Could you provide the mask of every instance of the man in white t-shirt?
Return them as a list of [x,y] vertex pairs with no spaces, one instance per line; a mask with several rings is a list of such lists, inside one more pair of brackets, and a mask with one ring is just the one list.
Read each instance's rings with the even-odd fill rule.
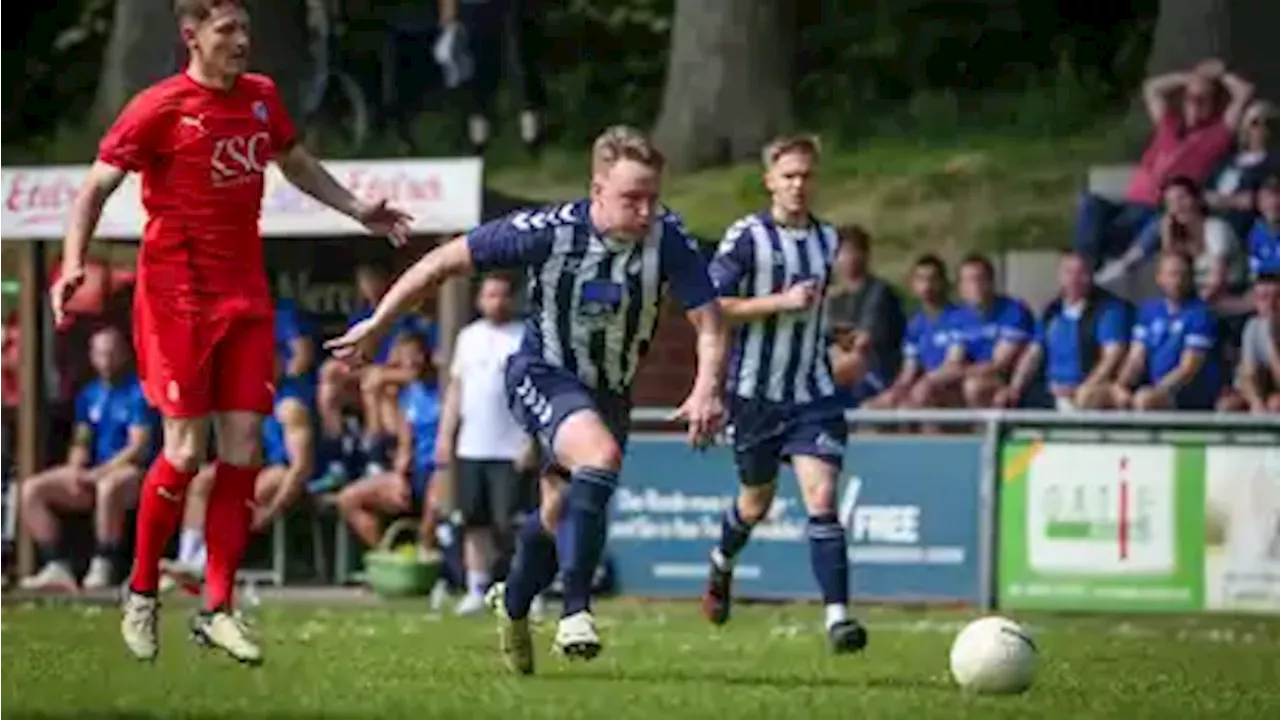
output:
[[504,375],[507,358],[519,348],[523,334],[522,324],[513,319],[512,280],[500,275],[484,277],[476,299],[481,317],[464,328],[455,342],[436,450],[437,462],[453,464],[455,483],[455,504],[463,519],[467,593],[457,606],[458,614],[469,614],[484,609],[483,595],[490,582],[498,547],[508,546],[514,519],[520,508],[522,478],[516,464],[527,449],[528,437],[509,411],[506,401]]

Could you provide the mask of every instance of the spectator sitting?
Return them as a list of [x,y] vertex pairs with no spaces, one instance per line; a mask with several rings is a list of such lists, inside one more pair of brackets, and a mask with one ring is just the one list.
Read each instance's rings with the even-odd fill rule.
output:
[[[1189,72],[1177,72],[1150,78],[1144,84],[1143,99],[1155,131],[1125,194],[1124,201],[1117,203],[1089,193],[1083,196],[1076,224],[1076,249],[1091,260],[1095,268],[1106,260],[1123,255],[1143,229],[1157,217],[1161,189],[1171,177],[1186,176],[1202,184],[1230,151],[1235,131],[1254,90],[1251,84],[1228,72],[1219,60],[1206,60]],[[1171,109],[1170,95],[1182,90],[1182,112]],[[1217,86],[1220,81],[1230,97],[1222,110],[1217,97]]]
[[1271,146],[1271,130],[1277,116],[1276,108],[1268,101],[1256,100],[1245,111],[1238,134],[1237,152],[1224,163],[1206,185],[1206,200],[1211,211],[1227,220],[1238,237],[1245,237],[1256,218],[1255,194],[1264,178],[1280,170],[1280,157]]
[[424,548],[435,550],[436,508],[427,488],[439,484],[436,477],[438,470],[434,461],[435,445],[443,407],[435,383],[434,367],[422,336],[413,332],[402,332],[393,339],[393,354],[398,355],[403,369],[413,374],[414,380],[403,386],[399,394],[398,446],[391,470],[368,475],[344,487],[337,496],[337,505],[343,517],[362,543],[371,548],[381,540],[380,516],[406,515],[418,506],[421,510],[422,524],[418,539]]
[[948,386],[937,385],[933,379],[943,368],[951,342],[951,324],[956,308],[949,300],[946,265],[936,255],[927,254],[918,258],[914,264],[910,279],[911,290],[921,306],[907,324],[902,350],[903,362],[891,386],[865,403],[865,407],[876,409],[889,409],[899,407],[923,407],[935,404],[955,406],[961,403],[958,388],[954,383]]
[[857,225],[841,228],[833,276],[829,288],[826,307],[828,323],[832,330],[831,354],[834,378],[852,406],[884,389],[886,377],[892,377],[898,371],[905,323],[901,302],[893,288],[881,278],[869,272],[870,236]]
[[1120,268],[1109,268],[1107,274],[1127,272],[1144,258],[1153,256],[1162,251],[1182,252],[1192,258],[1194,285],[1199,295],[1210,303],[1225,299],[1231,292],[1240,290],[1245,279],[1243,256],[1231,225],[1221,218],[1208,215],[1208,208],[1195,182],[1188,177],[1170,179],[1164,191],[1165,212],[1159,221],[1155,232],[1145,233],[1142,239],[1127,251],[1119,262]]
[[1101,404],[1095,399],[1099,393],[1105,398],[1123,358],[1132,324],[1130,309],[1125,302],[1092,284],[1087,259],[1076,252],[1066,252],[1060,260],[1058,274],[1060,294],[1046,309],[1036,329],[1035,339],[1021,359],[1007,390],[997,394],[995,405],[1003,407],[1017,406],[1041,367],[1056,408],[1060,410],[1097,407]]
[[1280,271],[1259,276],[1254,289],[1253,298],[1257,314],[1249,319],[1244,329],[1241,358],[1237,367],[1234,388],[1219,400],[1218,409],[1225,412],[1280,413]]
[[152,451],[157,418],[144,397],[140,383],[128,369],[127,343],[119,330],[106,327],[93,335],[90,345],[90,362],[97,376],[76,396],[74,434],[66,462],[22,481],[19,518],[34,541],[42,566],[38,573],[21,581],[24,589],[75,589],[77,582],[59,548],[60,522],[56,513],[93,511],[96,548],[83,582],[84,589],[104,589],[115,581],[115,560],[124,535],[126,513],[136,500],[138,488]]
[[998,396],[1007,394],[1006,383],[1034,333],[1034,317],[1022,301],[995,293],[993,268],[987,258],[972,254],[961,263],[959,285],[962,304],[954,315],[952,344],[948,351],[947,361],[939,374],[939,382],[960,383],[965,404],[973,408],[993,407]]
[[[413,380],[412,373],[387,362],[394,337],[405,331],[418,333],[431,348],[435,346],[436,326],[421,316],[410,314],[399,318],[374,355],[370,365],[354,369],[331,357],[321,365],[316,407],[321,421],[321,454],[329,460],[323,483],[329,487],[340,487],[348,478],[346,458],[341,446],[343,433],[343,411],[348,408],[359,408],[363,414],[362,449],[369,470],[380,470],[386,454],[384,439],[395,427],[384,422],[394,415],[394,398],[400,387]],[[366,319],[390,285],[390,274],[380,266],[365,264],[356,268],[356,284],[359,300],[348,321],[348,327]]]
[[1258,202],[1259,216],[1248,236],[1250,276],[1256,277],[1266,274],[1280,273],[1280,173],[1268,176],[1262,181],[1257,194]]
[[1191,260],[1184,254],[1167,250],[1159,257],[1156,280],[1163,296],[1144,303],[1138,311],[1128,355],[1109,399],[1112,407],[1144,411],[1174,409],[1187,410],[1208,410],[1214,408],[1220,388],[1219,362],[1213,351],[1216,341],[1216,322],[1211,308],[1193,292]]

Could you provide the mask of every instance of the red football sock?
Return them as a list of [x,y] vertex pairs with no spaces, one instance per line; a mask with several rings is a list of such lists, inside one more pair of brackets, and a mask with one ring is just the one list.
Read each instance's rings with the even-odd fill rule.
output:
[[250,538],[254,509],[253,504],[255,483],[259,468],[238,466],[219,461],[216,466],[215,477],[208,501],[205,535],[207,545],[206,610],[231,610],[235,577]]
[[161,454],[152,464],[143,481],[138,506],[134,562],[130,584],[131,591],[144,594],[155,594],[159,580],[159,561],[176,531],[184,512],[185,492],[195,473],[178,470]]

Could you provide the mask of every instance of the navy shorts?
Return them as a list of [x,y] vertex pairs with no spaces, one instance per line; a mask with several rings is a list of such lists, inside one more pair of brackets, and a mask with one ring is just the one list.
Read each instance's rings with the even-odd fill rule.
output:
[[731,397],[729,405],[729,422],[735,456],[742,482],[748,485],[766,484],[775,480],[779,465],[795,456],[816,457],[838,468],[842,467],[849,428],[840,405],[834,402],[798,406],[767,401]]
[[573,373],[563,368],[550,365],[544,361],[517,353],[508,358],[505,374],[506,391],[510,410],[526,432],[538,440],[543,450],[544,468],[554,468],[554,441],[560,425],[573,414],[586,409],[599,415],[621,449],[625,450],[629,433],[631,405],[629,398],[623,395],[589,388]]
[[435,469],[434,467],[429,466],[427,467],[414,467],[409,478],[412,497],[412,501],[416,507],[421,507],[425,501]]

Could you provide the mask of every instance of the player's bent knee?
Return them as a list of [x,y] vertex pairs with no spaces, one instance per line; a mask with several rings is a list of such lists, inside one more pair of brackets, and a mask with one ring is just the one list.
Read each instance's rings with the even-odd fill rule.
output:
[[1280,413],[1280,393],[1276,393],[1269,396],[1266,402],[1266,407],[1269,412],[1276,413]]
[[572,471],[576,472],[581,468],[596,468],[615,471],[621,468],[622,452],[618,443],[597,414],[590,412],[578,412],[568,417],[557,430],[554,443],[557,458]]

